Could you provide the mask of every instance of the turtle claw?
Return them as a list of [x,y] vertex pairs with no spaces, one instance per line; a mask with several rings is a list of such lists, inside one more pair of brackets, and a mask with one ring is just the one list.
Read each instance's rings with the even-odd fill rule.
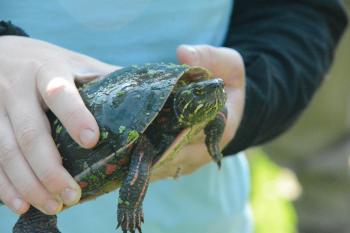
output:
[[208,149],[210,152],[210,156],[211,156],[213,161],[216,163],[219,170],[221,169],[221,165],[222,165],[221,161],[223,157],[223,156],[219,149],[218,150],[218,145],[215,150]]
[[216,163],[219,169],[221,168],[221,160],[223,159],[223,155],[221,152],[220,145],[220,141],[223,135],[226,123],[227,113],[227,108],[223,108],[212,121],[208,123],[204,130],[206,136],[205,141],[206,146],[209,153],[209,154]]
[[219,161],[216,161],[219,171],[221,168],[221,160],[217,160]]
[[135,233],[135,229],[136,230],[140,233],[142,233],[141,226],[144,220],[143,216],[143,212],[141,208],[136,210],[127,208],[119,208],[118,211],[118,223],[116,229],[121,228],[123,232],[124,233]]

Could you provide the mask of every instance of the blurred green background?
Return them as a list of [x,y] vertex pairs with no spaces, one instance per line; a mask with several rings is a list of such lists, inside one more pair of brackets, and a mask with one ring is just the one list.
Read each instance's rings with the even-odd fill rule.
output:
[[[253,191],[252,196],[253,211],[256,223],[256,233],[350,233],[350,227],[350,30],[348,29],[338,49],[333,66],[327,78],[315,96],[311,104],[298,121],[289,131],[277,139],[259,149],[248,151],[252,170]],[[346,1],[347,9],[350,10],[350,0]]]

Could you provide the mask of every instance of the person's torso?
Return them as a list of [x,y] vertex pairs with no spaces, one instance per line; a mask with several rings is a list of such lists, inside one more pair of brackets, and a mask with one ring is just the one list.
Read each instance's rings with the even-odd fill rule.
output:
[[191,1],[183,0],[178,1],[162,0],[94,0],[90,1],[80,0],[52,0],[48,1],[30,0],[20,1],[0,1],[0,18],[9,19],[26,30],[28,34],[35,38],[41,39],[75,51],[83,53],[116,65],[128,65],[138,63],[161,61],[168,62],[175,62],[175,49],[180,43],[193,44],[205,44],[221,45],[226,33],[232,6],[232,0],[218,0],[214,1],[204,0],[195,0]]

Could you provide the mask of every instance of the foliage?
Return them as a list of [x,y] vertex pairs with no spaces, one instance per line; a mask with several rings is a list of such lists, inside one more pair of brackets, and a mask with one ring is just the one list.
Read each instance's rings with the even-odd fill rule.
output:
[[287,197],[280,192],[280,187],[278,187],[281,182],[281,178],[283,175],[283,169],[270,160],[266,154],[261,150],[256,149],[248,152],[251,170],[252,170],[252,194],[251,199],[253,212],[255,233],[295,233],[297,221],[296,213],[292,203]]

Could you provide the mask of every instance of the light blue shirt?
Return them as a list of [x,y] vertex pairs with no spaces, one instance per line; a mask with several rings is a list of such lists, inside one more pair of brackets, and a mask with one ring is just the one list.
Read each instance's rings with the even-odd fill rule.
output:
[[[29,35],[96,58],[106,62],[118,65],[127,65],[161,61],[177,63],[175,52],[178,44],[210,44],[216,46],[222,45],[227,30],[233,2],[232,0],[179,0],[175,1],[165,0],[92,0],[88,1],[80,0],[51,0],[47,1],[33,0],[9,1],[0,0],[0,11],[1,19],[10,20],[15,24],[24,28]],[[163,180],[151,184],[144,202],[145,222],[143,226],[143,233],[178,233],[182,232],[199,233],[223,232],[228,233],[251,233],[252,231],[248,200],[249,196],[249,170],[244,154],[224,158],[221,172],[214,163],[205,166],[198,171],[188,176],[183,176],[176,180]],[[112,192],[93,201],[68,209],[59,215],[59,227],[62,233],[93,233],[100,232],[104,233],[115,232],[117,192]],[[9,233],[17,217],[4,207],[0,207],[0,232]]]

